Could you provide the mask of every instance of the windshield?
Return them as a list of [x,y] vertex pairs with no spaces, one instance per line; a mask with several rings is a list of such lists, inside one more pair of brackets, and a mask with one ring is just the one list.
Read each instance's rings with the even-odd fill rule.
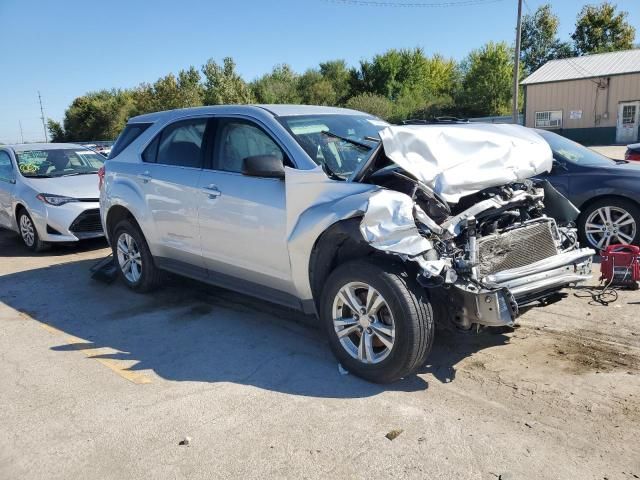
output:
[[549,144],[555,158],[567,161],[582,166],[609,166],[617,162],[577,143],[555,133],[541,130],[536,130]]
[[368,159],[379,141],[379,131],[387,127],[387,123],[375,117],[366,115],[333,114],[325,115],[313,115],[280,117],[281,122],[291,131],[294,137],[300,145],[317,164],[322,165],[339,178],[346,179],[364,162]]
[[105,158],[97,153],[87,149],[79,148],[66,148],[59,149],[31,150],[16,152],[16,156],[19,170],[24,177],[48,178],[96,173],[103,166]]

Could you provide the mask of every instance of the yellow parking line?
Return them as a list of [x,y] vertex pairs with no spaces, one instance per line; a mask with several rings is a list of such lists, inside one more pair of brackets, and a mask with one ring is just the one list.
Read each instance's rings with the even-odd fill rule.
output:
[[152,383],[152,379],[140,372],[130,370],[118,360],[102,358],[96,358],[97,350],[95,349],[84,348],[83,346],[90,342],[74,336],[69,336],[64,332],[52,326],[22,314],[26,317],[38,322],[43,328],[51,333],[58,335],[66,335],[69,345],[73,346],[87,357],[95,360],[110,369],[123,378],[136,384],[147,384]]

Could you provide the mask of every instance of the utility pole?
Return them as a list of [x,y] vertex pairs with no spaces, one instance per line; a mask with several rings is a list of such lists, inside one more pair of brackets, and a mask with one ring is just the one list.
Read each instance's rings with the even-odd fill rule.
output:
[[21,137],[21,143],[24,143],[23,129],[22,128],[21,121],[19,120],[20,133]]
[[45,137],[45,143],[48,143],[48,139],[46,126],[41,97],[40,93],[38,90],[38,95],[41,113],[41,118],[43,126],[43,129]]
[[519,96],[519,66],[520,60],[521,38],[522,3],[522,0],[518,0],[518,11],[516,32],[516,36],[514,60],[513,96],[513,108],[512,106],[513,124],[518,124],[519,120],[518,100]]

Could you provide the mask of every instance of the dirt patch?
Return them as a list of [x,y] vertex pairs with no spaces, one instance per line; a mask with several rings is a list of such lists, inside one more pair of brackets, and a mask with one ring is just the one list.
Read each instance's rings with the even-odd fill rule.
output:
[[633,349],[611,343],[592,339],[568,337],[562,336],[554,346],[553,355],[571,363],[572,372],[578,374],[592,372],[610,372],[615,370],[636,373],[640,370],[640,359],[637,352]]

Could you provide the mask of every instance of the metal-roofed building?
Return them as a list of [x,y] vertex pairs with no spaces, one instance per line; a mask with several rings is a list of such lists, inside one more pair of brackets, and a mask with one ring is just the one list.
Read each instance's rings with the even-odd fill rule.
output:
[[587,144],[633,143],[639,141],[640,109],[640,49],[598,54],[549,61],[522,81],[525,91],[525,125],[529,127],[551,129],[565,136]]

